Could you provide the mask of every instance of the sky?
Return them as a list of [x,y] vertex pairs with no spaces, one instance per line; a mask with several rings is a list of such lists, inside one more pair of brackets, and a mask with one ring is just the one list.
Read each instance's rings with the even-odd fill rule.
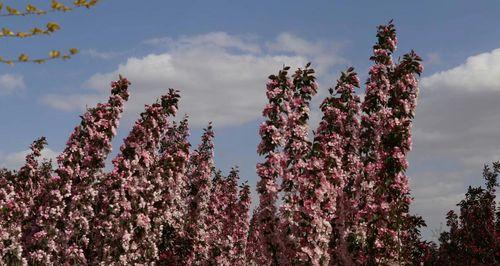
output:
[[[50,143],[43,156],[54,158],[61,150],[83,111],[108,97],[110,82],[122,74],[132,82],[131,93],[114,145],[115,152],[145,104],[152,103],[170,87],[181,90],[180,115],[189,114],[192,131],[192,143],[196,146],[203,127],[213,120],[216,136],[216,165],[226,173],[233,166],[239,166],[241,177],[255,187],[257,180],[255,164],[263,159],[257,156],[258,126],[262,121],[261,110],[266,102],[265,85],[267,76],[277,72],[284,64],[297,68],[310,61],[316,70],[320,89],[313,102],[311,128],[315,128],[320,118],[318,104],[327,93],[328,88],[334,86],[340,72],[350,66],[355,67],[362,80],[366,80],[372,44],[376,41],[376,26],[394,19],[399,41],[397,57],[413,49],[424,58],[425,71],[421,78],[420,96],[413,131],[413,144],[408,172],[413,197],[412,212],[423,216],[429,226],[422,231],[425,238],[435,240],[438,232],[445,228],[445,215],[463,196],[469,185],[477,186],[483,183],[481,175],[484,164],[500,159],[500,31],[500,1],[271,1],[225,1],[106,0],[91,9],[36,17],[2,18],[4,25],[14,30],[23,30],[52,21],[59,22],[63,29],[53,35],[20,40],[3,38],[0,55],[5,58],[17,57],[20,53],[43,56],[53,49],[79,48],[81,53],[68,61],[55,61],[42,65],[22,64],[0,67],[0,167],[15,169],[21,164],[31,141],[45,135]],[[26,1],[4,1],[21,8]]]

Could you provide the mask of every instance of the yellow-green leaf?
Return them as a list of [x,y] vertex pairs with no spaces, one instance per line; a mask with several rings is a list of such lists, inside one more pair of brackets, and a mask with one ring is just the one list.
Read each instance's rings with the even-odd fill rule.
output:
[[21,54],[18,59],[20,62],[27,62],[29,59],[28,55],[24,54]]
[[51,3],[51,5],[52,9],[56,9],[57,10],[61,9],[63,5],[55,0],[52,0]]
[[87,4],[86,1],[87,0],[75,0],[74,3],[75,6],[83,6]]
[[2,28],[2,33],[6,36],[10,36],[15,34],[9,29],[7,28]]
[[86,7],[89,8],[93,6],[97,4],[96,3],[99,1],[97,0],[90,0],[88,4],[87,3]]
[[29,3],[26,7],[26,11],[29,13],[34,13],[38,11],[38,9],[34,6],[30,4]]
[[56,23],[52,22],[48,22],[46,26],[48,31],[50,32],[54,32],[60,29],[60,26]]
[[44,30],[34,27],[36,28],[31,29],[31,32],[33,35],[40,34],[44,33]]
[[30,34],[23,32],[18,32],[16,35],[17,37],[24,38],[29,36]]
[[19,15],[19,11],[16,9],[9,6],[6,7],[6,8],[9,14],[14,15]]
[[49,55],[51,58],[56,58],[60,56],[60,51],[54,50],[50,52]]

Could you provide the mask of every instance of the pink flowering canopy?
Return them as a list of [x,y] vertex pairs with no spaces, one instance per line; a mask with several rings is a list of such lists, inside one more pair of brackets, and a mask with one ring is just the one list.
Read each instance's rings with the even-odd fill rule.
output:
[[406,173],[411,145],[411,129],[418,99],[418,78],[423,70],[420,57],[412,50],[397,61],[392,60],[398,43],[394,26],[391,22],[378,28],[363,100],[356,93],[362,86],[354,67],[344,70],[320,106],[321,120],[311,136],[309,121],[311,101],[319,89],[310,63],[294,71],[287,67],[270,76],[266,92],[268,102],[262,113],[265,119],[258,130],[261,140],[256,150],[262,161],[256,165],[258,202],[251,215],[251,188],[241,180],[236,166],[226,175],[216,168],[214,157],[214,128],[209,122],[195,150],[190,145],[188,117],[175,121],[180,99],[179,91],[170,89],[154,103],[147,106],[120,147],[110,172],[103,171],[125,104],[129,97],[130,81],[121,77],[111,84],[111,94],[108,101],[86,111],[67,142],[65,149],[57,158],[57,166],[54,170],[51,162],[39,158],[47,141],[43,137],[33,142],[23,166],[18,171],[0,170],[0,265],[460,265],[496,265],[500,260],[500,214],[495,199],[500,162],[484,168],[485,188],[470,188],[459,206],[460,214],[450,211],[446,217],[449,230],[441,234],[439,246],[421,239],[420,228],[426,224],[422,218],[408,213],[412,199]]

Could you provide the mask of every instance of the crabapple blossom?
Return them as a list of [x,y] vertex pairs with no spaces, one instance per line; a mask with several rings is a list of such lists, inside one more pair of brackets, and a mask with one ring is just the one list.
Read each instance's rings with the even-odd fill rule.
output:
[[125,102],[129,97],[127,80],[123,78],[113,82],[109,101],[87,110],[71,135],[64,150],[57,158],[57,168],[53,169],[50,161],[38,159],[47,140],[41,138],[34,142],[23,166],[18,171],[0,170],[0,265],[302,265],[495,265],[499,262],[500,211],[496,210],[495,196],[500,163],[485,168],[486,188],[470,188],[460,204],[460,213],[448,212],[447,219],[449,230],[441,234],[439,246],[422,240],[419,229],[426,224],[422,218],[409,213],[411,198],[406,172],[411,144],[411,128],[418,96],[418,77],[423,71],[420,57],[412,50],[395,63],[392,58],[398,44],[394,24],[378,26],[363,103],[355,90],[361,86],[357,74],[351,66],[344,71],[320,106],[322,118],[309,141],[310,102],[319,89],[310,63],[289,75],[289,66],[269,77],[266,90],[267,102],[263,109],[264,120],[259,128],[260,141],[256,152],[264,158],[256,165],[258,202],[250,217],[251,191],[247,183],[240,184],[239,169],[235,167],[226,175],[216,168],[214,158],[214,132],[211,124],[205,129],[198,147],[192,152],[187,117],[174,122],[180,96],[178,91],[171,89],[155,103],[148,105],[123,142],[109,172],[104,168]]

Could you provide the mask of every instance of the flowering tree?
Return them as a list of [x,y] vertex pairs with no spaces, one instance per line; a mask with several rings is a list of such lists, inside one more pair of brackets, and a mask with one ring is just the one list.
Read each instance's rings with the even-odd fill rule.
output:
[[397,42],[393,23],[386,26],[380,26],[377,36],[379,41],[374,45],[371,60],[375,63],[370,70],[370,77],[367,82],[366,95],[362,107],[363,113],[361,123],[361,137],[364,141],[361,150],[361,159],[364,164],[364,179],[362,187],[364,198],[362,213],[362,218],[366,228],[366,241],[364,241],[363,254],[368,263],[387,263],[394,258],[400,264],[404,259],[402,255],[402,244],[408,233],[404,226],[408,218],[409,204],[411,200],[409,193],[408,178],[404,173],[408,166],[406,156],[411,147],[411,124],[414,114],[418,90],[416,76],[421,74],[422,70],[421,60],[414,52],[404,55],[403,60],[397,65],[392,62],[391,54],[395,51]]
[[[315,265],[338,264],[372,264],[409,263],[411,258],[404,256],[407,248],[414,249],[403,244],[418,244],[419,238],[409,240],[413,227],[421,226],[408,213],[410,198],[407,178],[404,173],[407,167],[406,157],[411,145],[411,123],[415,110],[418,91],[416,76],[422,72],[421,60],[414,52],[404,55],[402,61],[394,64],[391,55],[395,51],[397,42],[393,23],[378,28],[378,41],[373,48],[374,53],[371,59],[374,63],[367,84],[366,96],[362,105],[353,88],[359,87],[359,81],[352,67],[342,74],[335,88],[330,90],[331,95],[322,103],[323,118],[315,134],[313,144],[307,140],[308,101],[315,92],[317,87],[308,64],[304,70],[298,70],[291,81],[287,76],[287,66],[275,76],[270,76],[267,95],[269,102],[263,113],[268,119],[261,126],[262,141],[258,149],[259,153],[266,156],[266,161],[258,165],[260,204],[254,216],[250,238],[256,248],[251,262],[255,264],[311,264]],[[279,213],[275,210],[278,192],[284,193]]]
[[269,104],[264,108],[263,115],[269,118],[260,126],[260,133],[262,140],[259,145],[257,151],[261,155],[265,155],[266,159],[265,162],[257,165],[257,173],[261,179],[257,185],[257,190],[259,194],[259,205],[253,215],[251,229],[249,233],[249,240],[247,254],[248,259],[247,263],[261,265],[273,264],[278,265],[278,223],[276,202],[278,198],[278,189],[277,178],[282,175],[286,160],[285,156],[281,149],[284,143],[284,128],[287,123],[287,118],[281,113],[289,109],[290,91],[290,82],[287,76],[287,69],[285,68],[276,76],[272,75],[269,77],[271,81],[267,85],[267,96],[269,100]]
[[475,265],[492,265],[498,262],[500,211],[496,211],[495,193],[500,164],[495,162],[492,169],[485,167],[486,189],[471,187],[460,205],[460,216],[451,211],[448,215],[449,231],[441,235],[439,248],[421,239],[420,228],[425,225],[423,218],[408,214],[411,197],[406,174],[408,153],[411,147],[411,129],[418,93],[418,76],[422,71],[421,59],[412,51],[394,63],[392,57],[398,44],[393,23],[379,26],[363,102],[356,93],[361,84],[353,67],[343,72],[320,106],[322,117],[317,128],[309,138],[309,103],[319,89],[310,63],[290,75],[288,66],[269,78],[267,89],[268,103],[262,112],[265,119],[260,128],[261,141],[257,150],[264,160],[257,165],[259,202],[250,218],[250,187],[245,183],[240,185],[238,168],[233,168],[227,176],[216,168],[214,160],[214,132],[211,124],[205,129],[198,147],[191,151],[187,116],[179,122],[174,121],[180,98],[178,91],[171,89],[155,103],[147,105],[121,146],[109,173],[103,170],[124,105],[129,97],[129,82],[123,78],[113,82],[109,101],[87,110],[57,160],[57,168],[53,170],[51,162],[38,159],[47,140],[41,138],[33,143],[24,166],[17,171],[0,170],[0,265],[286,265],[453,265],[464,263]]
[[58,168],[53,170],[50,162],[37,160],[46,142],[45,137],[35,141],[31,147],[32,151],[26,158],[26,163],[18,172],[12,172],[4,169],[0,171],[0,204],[1,208],[0,231],[1,264],[16,265],[116,264],[125,265],[138,263],[147,264],[159,262],[170,265],[187,264],[203,265],[211,261],[215,263],[240,263],[245,260],[246,241],[249,224],[250,190],[247,184],[238,189],[238,172],[235,168],[227,178],[213,176],[213,127],[208,127],[197,150],[191,153],[187,138],[189,134],[187,118],[178,123],[168,119],[176,113],[179,97],[178,92],[172,89],[156,103],[146,108],[121,147],[120,152],[113,161],[114,169],[108,173],[103,172],[105,159],[111,150],[111,140],[115,134],[124,103],[129,98],[128,89],[129,83],[124,77],[112,83],[111,97],[108,102],[88,110],[68,140],[66,149],[58,157]]
[[321,210],[326,216],[326,225],[330,225],[331,231],[326,237],[328,241],[328,248],[324,251],[325,257],[329,259],[331,264],[350,264],[355,263],[349,254],[348,238],[353,234],[359,233],[359,219],[357,210],[358,206],[359,190],[362,166],[359,157],[359,147],[360,143],[359,134],[360,125],[358,119],[360,110],[359,106],[360,100],[353,90],[359,86],[359,80],[353,68],[348,68],[346,72],[342,73],[335,88],[329,90],[330,96],[325,99],[321,105],[323,116],[315,135],[315,139],[310,162],[312,173],[320,176],[312,179],[316,182],[316,195],[323,195],[320,201]]

